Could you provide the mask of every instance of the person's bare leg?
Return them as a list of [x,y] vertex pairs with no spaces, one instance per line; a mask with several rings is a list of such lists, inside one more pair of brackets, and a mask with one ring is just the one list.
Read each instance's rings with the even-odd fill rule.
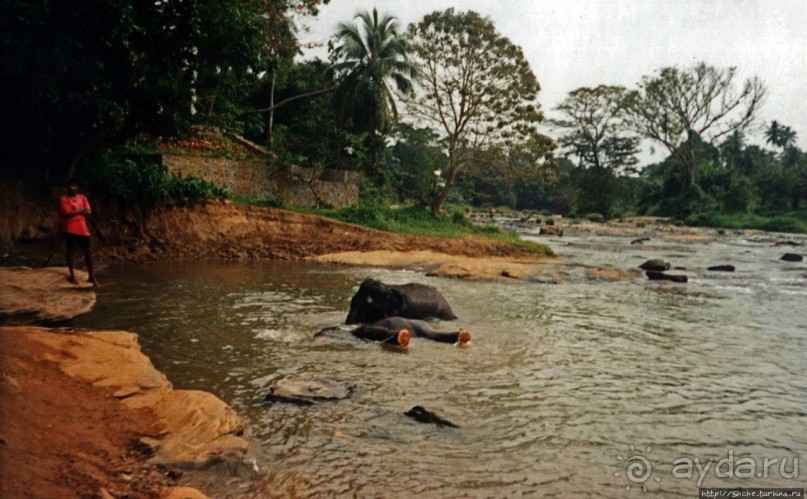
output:
[[90,248],[83,249],[83,251],[88,271],[88,278],[87,282],[92,283],[94,287],[100,287],[99,281],[95,278],[94,273],[92,257]]
[[75,285],[78,285],[78,282],[75,277],[74,273],[72,243],[68,241],[66,244],[66,259],[69,272],[68,281]]

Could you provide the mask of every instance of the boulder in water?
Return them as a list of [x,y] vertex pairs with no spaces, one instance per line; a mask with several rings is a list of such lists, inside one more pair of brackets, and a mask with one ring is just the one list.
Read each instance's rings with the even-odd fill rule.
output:
[[661,259],[651,259],[639,266],[639,268],[647,271],[651,271],[660,272],[668,270],[671,268],[671,264]]
[[631,245],[642,244],[647,241],[649,241],[652,239],[648,237],[643,237],[641,238],[635,239],[630,242]]
[[789,262],[799,262],[803,261],[803,256],[798,254],[790,253],[786,253],[779,259],[781,260]]
[[428,410],[421,406],[418,405],[411,408],[409,411],[405,412],[405,415],[419,422],[427,424],[434,424],[440,427],[446,427],[459,428],[458,425],[433,412]]
[[688,277],[684,275],[673,275],[664,273],[664,272],[648,270],[646,274],[649,280],[663,280],[681,283],[688,283]]
[[725,265],[720,265],[708,267],[707,270],[710,271],[731,272],[735,271],[735,267],[732,265],[727,265],[723,264]]
[[556,236],[563,237],[563,230],[559,226],[555,225],[541,225],[539,235],[544,236]]
[[345,399],[349,397],[353,390],[353,386],[329,379],[319,378],[305,378],[289,377],[279,381],[270,387],[270,393],[265,397],[265,401],[287,403],[299,405],[311,405],[315,403]]

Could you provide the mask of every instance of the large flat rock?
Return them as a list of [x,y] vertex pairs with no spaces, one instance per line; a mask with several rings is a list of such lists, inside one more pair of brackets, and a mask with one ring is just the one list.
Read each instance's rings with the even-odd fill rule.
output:
[[249,445],[241,436],[244,430],[244,423],[238,414],[224,402],[210,393],[192,390],[175,390],[164,374],[155,369],[148,358],[140,350],[136,335],[125,331],[79,331],[68,329],[52,329],[32,327],[0,328],[0,334],[25,334],[30,340],[48,347],[45,359],[56,363],[62,372],[75,379],[88,383],[102,390],[107,390],[126,407],[133,410],[148,409],[156,415],[162,428],[160,438],[142,438],[142,443],[151,448],[152,454],[150,460],[151,464],[191,468],[201,468],[224,459],[242,457]]
[[67,280],[68,272],[67,267],[50,267],[34,269],[27,267],[0,267],[0,323],[11,324],[44,324],[61,322],[90,312],[95,305],[96,297],[92,285],[86,283],[87,273],[80,271],[75,272],[79,285],[72,284]]
[[308,378],[288,377],[278,381],[270,387],[270,391],[265,400],[269,402],[283,402],[303,405],[307,405],[319,402],[341,400],[349,397],[353,389],[351,385],[328,379],[320,378]]
[[541,273],[545,267],[559,260],[543,257],[491,256],[479,257],[449,254],[427,250],[407,251],[377,250],[379,251],[353,251],[321,255],[310,259],[319,262],[399,268],[429,268],[427,275],[437,277],[462,278],[472,280],[492,280],[521,279]]

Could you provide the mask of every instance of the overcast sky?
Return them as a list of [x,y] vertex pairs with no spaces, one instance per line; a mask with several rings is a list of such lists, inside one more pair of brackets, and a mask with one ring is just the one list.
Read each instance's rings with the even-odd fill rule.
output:
[[[350,21],[358,11],[375,8],[398,18],[403,26],[419,21],[426,13],[453,7],[457,10],[473,10],[491,19],[500,33],[522,48],[542,88],[538,98],[546,114],[551,116],[553,108],[571,91],[582,86],[610,84],[634,87],[641,77],[665,66],[676,65],[688,66],[700,60],[719,67],[737,66],[740,78],[758,75],[768,86],[767,98],[759,116],[760,121],[748,134],[760,142],[763,123],[775,120],[797,131],[799,148],[807,149],[807,0],[510,0],[504,1],[482,0],[331,0],[314,20],[306,22],[311,32],[302,35],[303,42],[325,42],[334,32],[338,22]],[[325,59],[325,51],[313,53]]]

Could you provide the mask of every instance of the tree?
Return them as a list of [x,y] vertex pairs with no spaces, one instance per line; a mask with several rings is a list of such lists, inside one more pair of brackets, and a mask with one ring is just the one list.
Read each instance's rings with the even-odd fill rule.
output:
[[114,145],[140,132],[163,136],[175,135],[192,123],[215,116],[221,121],[238,112],[233,104],[245,91],[237,83],[259,72],[266,21],[257,16],[252,1],[191,0],[179,2],[148,2],[97,0],[86,1],[34,2],[11,0],[2,6],[3,50],[3,136],[8,139],[2,155],[21,174],[58,178],[71,175],[81,157],[93,148]]
[[565,100],[555,108],[563,117],[551,121],[554,126],[566,132],[558,141],[568,156],[577,156],[579,168],[592,170],[586,173],[581,172],[581,178],[590,179],[583,188],[585,196],[594,201],[587,206],[586,210],[601,213],[607,216],[611,210],[613,191],[617,186],[616,176],[637,163],[639,138],[627,133],[627,128],[624,122],[627,110],[626,106],[630,93],[623,87],[602,85],[594,88],[583,87],[571,92]]
[[496,144],[487,149],[475,151],[471,160],[458,176],[455,189],[462,192],[464,199],[476,205],[484,204],[505,205],[516,208],[525,206],[534,191],[544,185],[555,167],[555,159],[553,155],[555,144],[548,136],[535,136],[530,140],[518,146],[506,150]]
[[337,76],[337,85],[332,97],[332,102],[338,118],[349,123],[357,130],[368,133],[368,145],[373,157],[373,174],[377,185],[383,185],[384,179],[379,167],[381,152],[384,147],[383,135],[389,131],[391,124],[399,117],[393,90],[408,94],[412,88],[412,80],[417,76],[417,68],[407,60],[408,44],[399,34],[397,19],[388,15],[379,16],[378,11],[374,8],[371,14],[367,11],[356,14],[357,22],[339,24],[337,33],[339,44],[331,53],[332,64],[331,71]]
[[317,15],[319,4],[327,4],[330,0],[261,0],[256,9],[256,15],[266,21],[265,30],[265,46],[266,76],[268,80],[268,102],[266,124],[266,139],[267,149],[271,152],[274,146],[273,133],[276,104],[274,99],[279,76],[289,70],[293,63],[293,58],[301,52],[297,38],[297,18],[308,15],[312,16]]
[[441,171],[445,164],[445,158],[440,147],[436,145],[436,136],[431,129],[419,129],[405,123],[400,123],[395,126],[391,136],[396,142],[388,149],[390,170],[390,185],[397,198],[401,202],[411,200],[420,203],[428,203],[429,199],[424,197],[435,185],[435,172]]
[[720,154],[721,161],[725,168],[734,171],[738,169],[742,163],[742,157],[745,146],[745,134],[738,130],[735,130],[726,140],[721,143],[718,147]]
[[783,151],[795,144],[797,133],[788,126],[782,126],[775,120],[773,120],[768,128],[765,129],[764,135],[766,139],[766,143],[776,147],[780,147]]
[[433,12],[409,27],[415,59],[422,72],[417,91],[405,103],[413,118],[420,126],[427,126],[437,131],[442,140],[448,158],[444,186],[437,191],[431,202],[432,213],[437,214],[451,191],[461,169],[471,161],[475,152],[496,147],[509,149],[539,136],[536,127],[543,118],[537,98],[540,87],[520,48],[496,32],[493,22],[472,11],[456,13],[453,8],[442,12]]
[[[275,151],[280,161],[313,168],[319,171],[335,169],[346,170],[356,170],[367,153],[363,150],[361,134],[351,134],[349,129],[339,125],[329,105],[328,98],[323,92],[318,95],[303,99],[291,100],[284,106],[276,110],[276,146]],[[294,98],[289,96],[310,95],[317,90],[328,86],[330,81],[325,75],[326,64],[319,60],[297,63],[289,69],[283,85],[276,90],[281,102]],[[266,89],[262,88],[262,99]]]
[[407,60],[408,44],[398,33],[397,19],[385,14],[380,19],[377,10],[373,9],[372,13],[366,11],[356,15],[361,24],[339,24],[337,35],[341,44],[332,51],[333,64],[331,69],[339,80],[333,96],[333,103],[340,118],[351,123],[357,129],[368,132],[386,132],[398,114],[392,86],[402,93],[408,93],[412,87],[412,80],[417,74],[417,68]]
[[729,134],[746,129],[753,121],[764,100],[766,89],[761,80],[755,77],[746,80],[737,92],[735,86],[736,68],[719,69],[702,62],[690,68],[668,67],[662,68],[656,76],[643,76],[631,106],[630,122],[635,131],[645,137],[660,143],[678,160],[682,185],[686,190],[694,185],[697,166],[696,150],[698,139],[712,143]]
[[615,173],[636,164],[639,140],[636,136],[627,134],[627,128],[624,122],[627,110],[626,105],[629,93],[624,87],[602,85],[595,88],[580,88],[572,92],[555,110],[562,114],[562,118],[552,120],[553,125],[567,132],[558,142],[567,154],[577,156],[579,164],[601,171],[605,170]]

